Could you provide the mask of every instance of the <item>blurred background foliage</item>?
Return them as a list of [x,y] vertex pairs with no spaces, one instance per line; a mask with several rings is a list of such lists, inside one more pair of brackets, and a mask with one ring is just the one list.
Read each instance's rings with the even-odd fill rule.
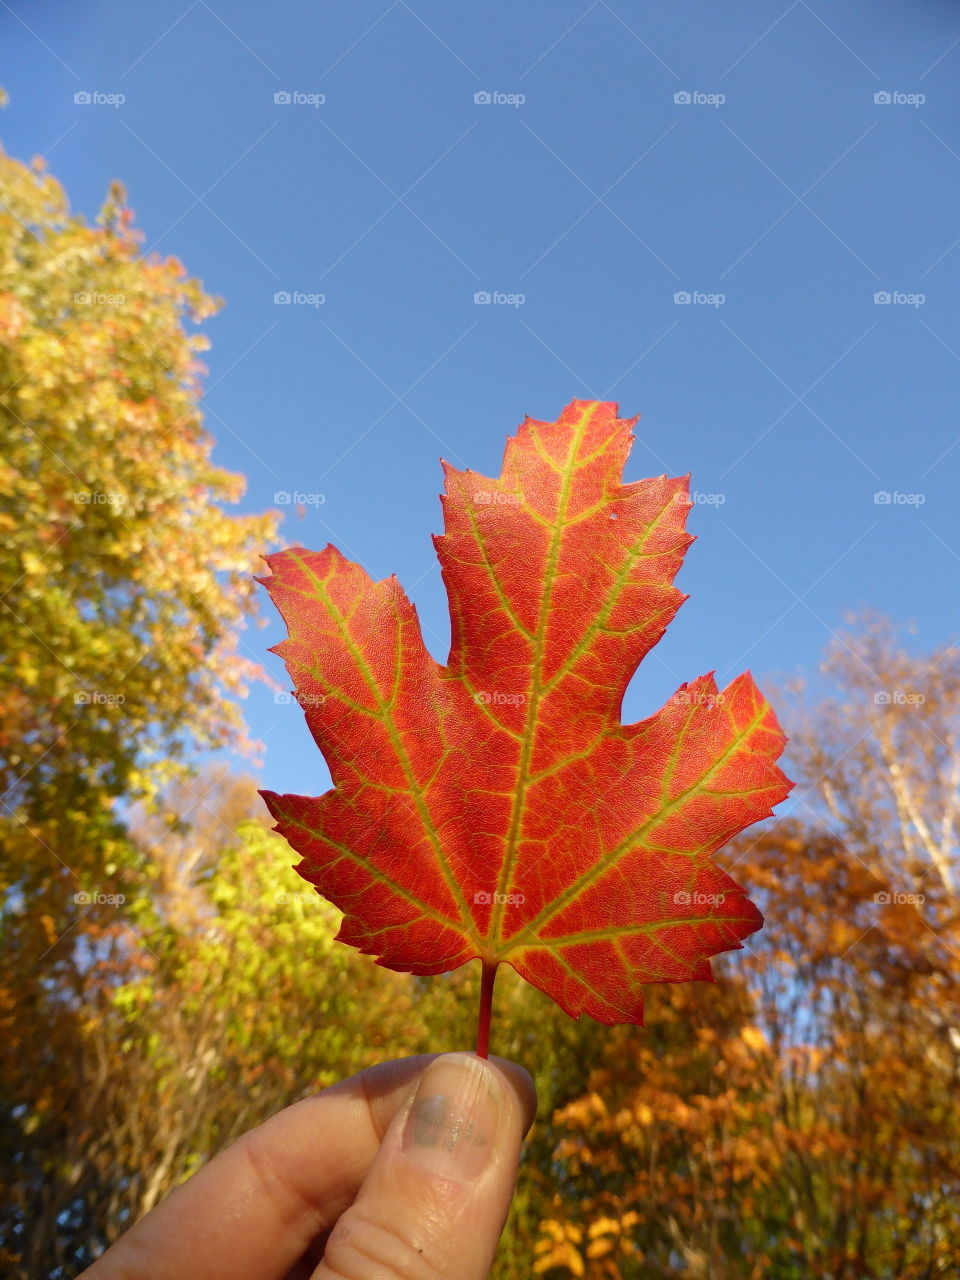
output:
[[[144,258],[121,188],[111,190],[95,227],[72,215],[55,180],[0,153],[0,652],[0,878],[0,1271],[19,1280],[76,1276],[108,1243],[227,1142],[282,1107],[382,1058],[471,1046],[479,986],[475,965],[426,982],[387,971],[334,941],[339,915],[292,873],[290,850],[268,829],[253,779],[216,762],[216,745],[237,756],[247,745],[237,699],[259,670],[239,655],[238,632],[251,614],[257,553],[277,541],[276,517],[231,513],[244,481],[215,467],[199,404],[202,340],[191,328],[216,306],[175,259]],[[535,1073],[541,1102],[495,1273],[498,1277],[743,1280],[870,1277],[909,1280],[960,1276],[960,907],[956,885],[960,819],[960,657],[954,647],[918,655],[885,618],[856,617],[823,659],[835,698],[809,706],[799,686],[783,692],[780,711],[791,738],[789,772],[800,784],[786,816],[745,834],[720,859],[761,903],[768,925],[740,954],[716,962],[717,983],[651,988],[645,1029],[574,1022],[504,968],[496,989],[493,1049]]]

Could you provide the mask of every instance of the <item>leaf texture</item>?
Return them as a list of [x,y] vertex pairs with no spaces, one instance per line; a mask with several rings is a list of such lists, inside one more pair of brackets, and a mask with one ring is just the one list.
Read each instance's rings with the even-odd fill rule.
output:
[[302,858],[297,871],[345,913],[338,938],[399,971],[436,975],[478,957],[491,966],[505,961],[573,1016],[642,1024],[644,983],[712,979],[710,960],[762,926],[762,915],[712,857],[731,837],[770,813],[791,787],[776,763],[786,741],[773,712],[747,672],[719,692],[711,673],[684,685],[658,712],[635,724],[622,725],[619,712],[627,683],[686,598],[672,583],[687,549],[688,476],[621,483],[633,425],[609,402],[573,401],[555,423],[526,419],[508,444],[498,479],[445,466],[444,534],[434,539],[451,608],[451,650],[445,667],[427,653],[415,610],[394,577],[376,582],[331,546],[317,553],[298,547],[266,557],[272,574],[262,580],[287,623],[289,636],[273,650],[282,657],[335,785],[320,798],[262,793],[281,833]]

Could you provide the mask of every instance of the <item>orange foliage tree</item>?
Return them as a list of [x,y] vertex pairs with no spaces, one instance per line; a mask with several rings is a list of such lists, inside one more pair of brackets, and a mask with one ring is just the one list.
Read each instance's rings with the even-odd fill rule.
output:
[[[217,305],[173,258],[144,257],[121,187],[113,187],[95,226],[70,212],[62,188],[36,163],[27,167],[0,152],[0,830],[0,941],[9,960],[0,979],[0,1232],[8,1253],[24,1231],[15,1187],[34,1189],[46,1178],[73,1177],[68,1155],[56,1143],[67,1117],[62,1077],[81,1066],[78,1047],[94,1010],[90,985],[112,971],[115,983],[134,946],[130,929],[151,913],[140,891],[148,879],[145,859],[126,831],[123,814],[133,802],[149,803],[205,747],[244,745],[243,721],[235,698],[258,667],[239,653],[239,630],[254,606],[253,570],[276,531],[275,516],[230,513],[244,489],[244,478],[215,466],[198,402],[205,339],[189,330]],[[141,905],[125,914],[116,910],[120,897]]]
[[552,1279],[572,1275],[627,1280],[677,1276],[735,1280],[875,1277],[881,1280],[928,1280],[960,1274],[960,981],[960,918],[955,894],[960,716],[960,658],[953,647],[920,657],[901,648],[890,624],[868,617],[834,643],[824,665],[837,695],[812,709],[784,709],[781,719],[793,728],[790,769],[804,783],[790,817],[731,848],[725,861],[763,905],[767,922],[717,993],[681,987],[658,992],[644,1040],[625,1032],[609,1042],[578,1101],[558,1113],[560,1184],[537,1247],[536,1271]]

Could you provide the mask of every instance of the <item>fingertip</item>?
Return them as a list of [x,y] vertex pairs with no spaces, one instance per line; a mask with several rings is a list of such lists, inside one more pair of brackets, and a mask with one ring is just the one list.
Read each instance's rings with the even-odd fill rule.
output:
[[473,1051],[462,1050],[446,1054],[422,1055],[380,1063],[356,1076],[333,1087],[329,1092],[356,1088],[361,1076],[372,1112],[378,1110],[375,1103],[386,1095],[390,1098],[390,1107],[379,1120],[381,1137],[395,1110],[399,1096],[411,1097],[424,1073],[438,1058],[450,1056],[468,1057],[479,1061],[504,1084],[517,1101],[522,1122],[522,1135],[526,1136],[535,1120],[538,1102],[535,1083],[532,1076],[525,1068],[511,1060],[494,1055],[482,1059]]
[[518,1100],[523,1120],[523,1136],[527,1135],[536,1117],[538,1101],[535,1082],[531,1074],[522,1066],[510,1060],[493,1055],[487,1061],[488,1065],[504,1079]]

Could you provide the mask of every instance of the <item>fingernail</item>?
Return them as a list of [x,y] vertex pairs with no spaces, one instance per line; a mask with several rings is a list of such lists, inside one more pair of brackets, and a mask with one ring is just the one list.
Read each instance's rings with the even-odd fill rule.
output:
[[407,1158],[431,1174],[455,1180],[471,1181],[482,1173],[492,1154],[504,1098],[502,1087],[489,1067],[478,1058],[453,1053],[434,1061],[422,1077],[405,1125],[402,1148]]

